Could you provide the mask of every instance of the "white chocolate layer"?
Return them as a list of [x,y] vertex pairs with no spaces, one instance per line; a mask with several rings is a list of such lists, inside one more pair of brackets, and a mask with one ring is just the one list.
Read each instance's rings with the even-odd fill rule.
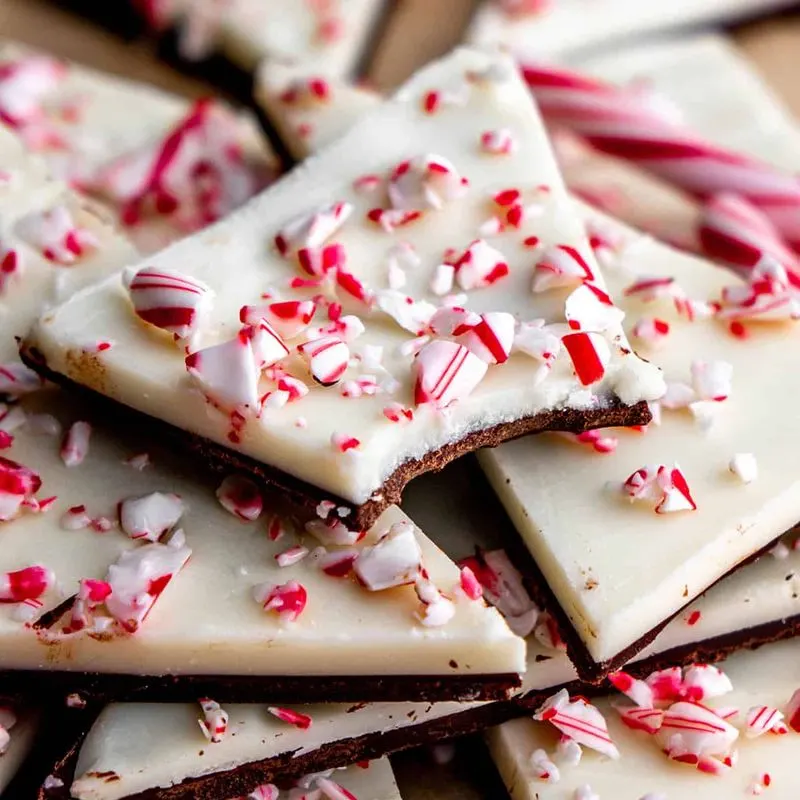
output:
[[[187,779],[234,768],[238,765],[290,753],[300,755],[328,743],[349,739],[367,733],[383,733],[456,713],[473,704],[446,703],[426,704],[402,704],[394,703],[352,707],[337,705],[302,706],[302,711],[312,716],[311,728],[301,730],[277,719],[261,705],[235,705],[223,706],[229,714],[228,734],[220,743],[208,744],[197,724],[199,706],[164,704],[113,704],[105,708],[81,749],[71,793],[78,800],[116,800],[146,789],[168,787]],[[111,771],[120,778],[109,784],[101,775]],[[361,800],[372,800],[372,795],[356,795]]]
[[[102,534],[89,529],[65,530],[59,521],[68,508],[84,504],[90,517],[106,516],[115,521],[118,501],[156,491],[180,493],[186,507],[181,523],[194,556],[170,585],[136,635],[103,640],[82,634],[48,644],[21,621],[16,604],[0,604],[0,665],[4,668],[87,670],[149,674],[181,673],[274,674],[443,674],[523,671],[524,642],[511,634],[497,612],[476,602],[457,601],[455,617],[443,628],[424,628],[414,616],[419,605],[412,585],[370,594],[351,581],[327,577],[309,559],[281,569],[273,557],[297,542],[291,531],[278,542],[269,541],[265,528],[275,510],[267,508],[260,522],[244,524],[223,509],[213,494],[216,487],[199,481],[184,463],[175,463],[150,443],[99,427],[93,432],[85,461],[80,466],[66,467],[59,454],[60,436],[43,434],[29,425],[14,431],[14,444],[1,454],[39,472],[44,485],[39,497],[58,496],[47,514],[25,514],[1,525],[0,574],[42,562],[56,573],[57,586],[44,597],[44,612],[74,593],[81,578],[103,578],[109,565],[135,543],[117,528]],[[71,267],[54,267],[25,248],[26,270],[11,291],[0,349],[0,360],[9,360],[15,351],[13,335],[24,330],[64,274],[73,288],[134,258],[133,248],[110,228],[85,215],[100,241],[97,253]],[[78,201],[57,181],[48,180],[40,160],[25,155],[12,135],[0,130],[0,161],[12,178],[0,187],[0,213],[13,231],[14,215],[49,208],[55,199],[77,206]],[[298,579],[308,590],[308,606],[295,624],[283,626],[276,615],[262,610],[251,594],[254,585],[265,582],[279,584]],[[67,396],[52,390],[24,399],[26,412],[56,415],[63,430],[85,412]],[[439,549],[418,532],[424,559],[433,583],[449,593],[458,582],[458,569]],[[153,464],[140,471],[122,462],[144,450],[151,454]],[[406,517],[395,506],[387,509],[374,533]],[[318,543],[309,536],[305,537],[311,550]]]
[[3,793],[22,765],[32,747],[39,723],[39,713],[33,710],[16,710],[16,722],[10,730],[10,740],[4,753],[0,754],[0,796]]
[[[513,800],[574,800],[578,787],[588,784],[601,800],[634,800],[653,792],[669,798],[701,797],[705,800],[729,800],[754,794],[749,788],[767,772],[771,779],[766,795],[777,800],[796,798],[798,734],[793,731],[781,736],[769,734],[753,739],[740,735],[736,743],[739,762],[723,776],[705,775],[690,766],[669,761],[652,736],[631,730],[623,725],[607,698],[594,701],[606,719],[611,737],[621,752],[620,760],[612,761],[586,748],[578,766],[560,765],[561,781],[551,784],[535,779],[529,759],[535,749],[543,748],[551,755],[558,741],[558,733],[550,723],[519,719],[490,730],[487,735],[490,750]],[[800,640],[791,640],[766,646],[756,651],[737,653],[720,666],[733,683],[733,691],[712,702],[712,708],[735,707],[741,711],[732,724],[742,726],[745,713],[755,705],[768,705],[783,710],[794,692],[800,685]],[[626,702],[620,694],[613,700]]]
[[180,32],[179,46],[183,56],[191,60],[219,50],[244,69],[251,72],[263,58],[272,57],[313,62],[338,75],[348,75],[356,69],[368,38],[383,8],[384,0],[336,0],[322,4],[299,3],[294,0],[234,0],[221,4],[215,0],[167,0],[161,12],[177,24]]
[[[40,106],[43,115],[35,127],[48,132],[48,137],[29,136],[28,145],[44,158],[51,175],[81,188],[86,193],[104,203],[116,217],[119,210],[104,183],[104,170],[119,160],[144,152],[162,140],[189,111],[191,101],[147,85],[99,72],[75,63],[63,62],[64,72],[51,91],[42,96]],[[252,115],[225,109],[229,124],[235,125],[246,168],[253,176],[253,189],[264,185],[278,172],[279,164]],[[151,252],[186,234],[168,217],[149,215],[138,224],[128,227],[126,232],[141,252]],[[13,63],[43,53],[12,42],[0,41],[0,63]]]
[[[347,247],[349,269],[371,289],[386,287],[386,258],[392,245],[407,241],[415,247],[422,264],[408,272],[404,292],[416,299],[436,300],[429,287],[431,274],[447,246],[462,253],[492,210],[487,198],[500,189],[518,186],[541,206],[541,213],[525,222],[511,240],[509,232],[489,239],[509,263],[509,276],[471,294],[467,302],[471,311],[508,311],[521,320],[544,319],[563,323],[566,289],[532,294],[530,285],[535,257],[520,239],[535,233],[546,244],[574,245],[595,270],[583,227],[568,200],[537,112],[511,61],[462,49],[416,75],[394,100],[363,119],[347,135],[221,223],[150,258],[146,264],[190,274],[214,290],[214,306],[200,335],[202,347],[231,338],[237,332],[239,307],[257,301],[269,287],[282,299],[309,298],[314,291],[283,288],[299,271],[269,247],[273,236],[288,219],[332,202],[348,200],[356,209],[335,238]],[[605,332],[613,355],[602,380],[585,389],[578,382],[565,352],[556,360],[550,374],[536,385],[539,361],[520,353],[489,371],[477,389],[440,413],[429,404],[415,409],[414,420],[403,426],[387,421],[382,412],[388,400],[411,403],[413,391],[412,357],[397,350],[411,338],[389,316],[375,310],[363,318],[367,331],[353,343],[354,354],[371,345],[383,346],[383,367],[400,383],[397,392],[353,399],[340,397],[338,389],[312,386],[306,397],[258,416],[248,411],[237,443],[231,443],[229,415],[216,411],[188,380],[182,350],[136,318],[120,281],[114,278],[78,295],[38,323],[31,339],[43,352],[51,368],[121,402],[265,462],[357,504],[365,502],[399,466],[476,431],[555,408],[594,409],[611,401],[618,385],[626,403],[660,396],[664,385],[659,371],[626,350],[617,325]],[[400,161],[424,152],[440,153],[471,181],[467,195],[390,235],[364,218],[380,199],[355,191],[352,181],[363,174],[385,174]],[[518,152],[501,158],[480,152],[480,134],[488,128],[511,128],[520,141]],[[432,115],[422,111],[422,99],[432,87],[443,93],[442,108]],[[84,342],[98,336],[116,343],[102,354],[85,353]],[[331,443],[334,433],[358,438],[359,449],[345,453]],[[345,306],[363,315],[364,304],[353,305],[340,293]],[[290,359],[288,369],[308,378]],[[551,188],[537,197],[540,184]],[[469,77],[489,71],[487,79]],[[307,426],[295,425],[301,415]]]
[[513,15],[503,10],[501,0],[488,0],[477,13],[468,35],[469,41],[479,45],[505,45],[513,52],[541,59],[552,59],[574,51],[614,47],[621,40],[634,41],[636,37],[679,28],[687,28],[717,21],[729,21],[789,6],[790,0],[675,0],[669,4],[624,0],[545,0],[543,10],[537,13]]

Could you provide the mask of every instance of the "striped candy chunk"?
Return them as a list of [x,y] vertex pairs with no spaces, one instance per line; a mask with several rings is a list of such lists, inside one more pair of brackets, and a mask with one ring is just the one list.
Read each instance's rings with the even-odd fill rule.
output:
[[346,343],[338,336],[330,335],[304,343],[298,346],[298,351],[307,364],[313,378],[323,386],[331,386],[335,384],[342,378],[348,367],[350,355],[350,351]]
[[739,736],[738,730],[705,706],[683,701],[679,701],[665,710],[661,726],[656,735],[659,743],[670,758],[692,764],[697,764],[701,756],[727,757],[732,745]]
[[608,341],[600,334],[592,331],[572,333],[562,336],[561,342],[569,355],[578,379],[582,385],[587,386],[595,383],[604,377],[606,369],[611,357],[611,353]]
[[154,492],[147,495],[125,499],[119,504],[118,511],[120,526],[125,533],[133,539],[139,539],[150,542],[157,541],[166,533],[176,526],[184,512],[184,506],[179,494]]
[[169,584],[187,563],[193,551],[186,546],[182,532],[177,531],[168,544],[152,543],[124,552],[114,564],[110,565],[106,579],[111,588],[111,593],[105,600],[106,609],[120,627],[128,633],[135,633],[140,627],[155,603]]
[[303,611],[307,602],[307,592],[304,586],[295,580],[283,584],[277,585],[265,583],[255,586],[253,590],[254,599],[263,606],[264,611],[275,611],[283,622],[294,622]]
[[533,716],[535,720],[551,722],[559,731],[577,742],[613,759],[618,759],[620,755],[609,734],[605,719],[599,710],[582,698],[571,700],[565,688],[548,698],[537,710]]
[[466,291],[479,288],[483,288],[491,285],[509,274],[509,268],[502,253],[492,247],[484,239],[479,239],[472,242],[467,249],[454,263],[456,280],[460,288]]
[[659,318],[649,317],[643,317],[634,324],[631,333],[633,337],[652,346],[660,345],[668,335],[670,331],[670,327],[668,322]]
[[353,206],[346,202],[337,202],[297,216],[288,221],[277,233],[274,238],[275,245],[279,253],[287,258],[295,255],[300,250],[304,248],[319,248],[340,229],[353,211]]
[[38,250],[47,260],[64,265],[71,265],[93,248],[97,247],[98,241],[92,233],[76,224],[70,211],[63,205],[56,205],[51,210],[31,212],[20,219],[16,225],[16,233],[28,244]]
[[17,398],[39,389],[42,385],[42,380],[39,375],[19,362],[11,362],[0,365],[0,396]]
[[346,263],[346,251],[343,244],[334,242],[326,245],[315,247],[303,247],[297,250],[297,260],[299,265],[304,272],[315,277],[322,277],[331,272],[343,267]]
[[782,321],[800,319],[800,302],[796,289],[791,285],[789,277],[783,266],[769,257],[763,257],[749,274],[747,283],[723,288],[721,307],[718,314],[721,319],[728,319],[737,322],[744,320],[773,321]]
[[572,291],[565,301],[565,316],[572,330],[588,330],[602,332],[619,325],[624,317],[624,312],[614,305],[613,301],[605,291],[591,283],[584,283]]
[[770,219],[748,200],[741,196],[730,193],[719,193],[708,198],[703,207],[698,229],[698,237],[701,250],[708,257],[740,271],[749,271],[759,263],[764,255],[773,258],[784,267],[792,286],[800,288],[800,257],[788,247]]
[[322,797],[326,800],[359,800],[353,794],[344,787],[328,778],[324,777],[319,777],[316,781],[316,787],[322,793]]
[[672,667],[655,671],[646,677],[645,681],[653,692],[654,698],[656,702],[673,702],[679,699],[683,699],[683,675],[680,667]]
[[625,726],[633,730],[642,731],[651,735],[656,733],[660,728],[662,724],[664,716],[664,711],[659,709],[647,707],[615,706],[621,721]]
[[768,732],[778,735],[782,735],[788,733],[788,728],[784,720],[784,715],[777,709],[770,706],[755,706],[749,709],[746,716],[744,734],[746,738],[756,738]]
[[291,709],[271,706],[267,709],[269,713],[284,722],[292,725],[302,730],[307,730],[312,726],[313,721],[311,716],[295,710]]
[[435,340],[424,345],[417,355],[414,362],[415,384],[415,403],[419,405],[432,402],[439,409],[468,396],[478,385],[486,374],[487,364],[466,347],[455,342],[440,340]]
[[685,477],[677,465],[670,467],[663,465],[648,465],[637,470],[628,477],[622,485],[622,492],[632,500],[655,503],[655,512],[661,514],[682,511],[696,510],[697,506],[693,499]]
[[546,375],[561,350],[562,344],[560,336],[550,327],[545,325],[544,320],[535,320],[527,323],[521,323],[516,332],[512,352],[521,352],[541,362],[544,368],[542,378]]
[[240,310],[240,321],[247,325],[256,325],[260,320],[264,320],[284,339],[294,338],[307,328],[313,318],[316,311],[316,304],[310,300],[304,301],[281,301],[259,306],[243,306]]
[[432,209],[440,209],[448,202],[460,198],[468,189],[468,180],[459,175],[454,165],[444,157],[436,155],[425,155],[404,161],[393,168],[390,174],[387,189],[389,199],[393,209],[404,211]]
[[204,392],[211,403],[223,409],[230,410],[244,407],[253,409],[257,407],[259,398],[258,393],[259,373],[249,335],[243,334],[231,340],[195,352],[186,357],[185,363],[188,373]]
[[564,69],[525,64],[522,69],[524,78],[535,97],[546,120],[551,124],[565,127],[581,135],[598,150],[628,160],[685,190],[700,197],[708,197],[721,192],[737,193],[764,212],[792,249],[800,249],[800,179],[763,162],[714,146],[684,128],[673,112],[651,94],[613,86]]
[[422,553],[412,524],[405,522],[400,522],[392,525],[388,532],[381,537],[374,546],[364,548],[353,565],[354,572],[361,583],[370,591],[379,591],[395,587],[414,583],[422,572]]
[[0,603],[18,603],[37,600],[49,590],[55,583],[54,573],[49,569],[43,566],[36,565],[0,575]]
[[36,472],[12,460],[0,457],[0,522],[4,522],[14,519],[19,513],[23,506],[32,502],[36,493],[41,487],[41,478]]
[[500,364],[505,362],[509,357],[514,341],[516,322],[512,314],[505,312],[488,312],[481,315],[478,322],[471,324],[467,323],[458,326],[451,332],[458,342],[466,346],[476,355],[488,364]]
[[187,338],[197,331],[204,315],[211,309],[212,291],[203,283],[191,277],[169,270],[152,267],[145,267],[138,270],[129,269],[123,275],[123,281],[127,289],[137,316],[149,324],[166,331],[181,339]]
[[640,707],[647,708],[652,708],[654,705],[654,697],[652,689],[645,681],[637,679],[623,671],[619,671],[608,674],[608,679],[614,687],[625,695]]
[[48,94],[54,91],[67,74],[67,65],[45,56],[29,56],[13,61],[0,63],[0,121],[12,128],[20,129],[27,123],[38,121],[42,114],[42,102]]
[[23,268],[23,263],[21,255],[17,249],[3,245],[2,241],[0,241],[0,297],[8,293],[13,283],[19,280],[22,274]]
[[248,338],[257,370],[262,371],[286,357],[290,351],[279,334],[263,317],[256,324],[245,326],[238,335]]
[[203,733],[208,740],[213,743],[219,743],[224,739],[227,732],[229,717],[220,704],[208,698],[201,698],[199,701],[204,718],[198,722]]
[[733,686],[727,675],[716,666],[709,664],[694,664],[684,669],[682,689],[686,699],[696,702],[701,702],[722,696],[732,691]]
[[547,248],[535,265],[532,286],[532,291],[536,293],[546,291],[550,289],[579,285],[585,281],[593,281],[595,276],[592,269],[578,250],[570,245],[556,245]]

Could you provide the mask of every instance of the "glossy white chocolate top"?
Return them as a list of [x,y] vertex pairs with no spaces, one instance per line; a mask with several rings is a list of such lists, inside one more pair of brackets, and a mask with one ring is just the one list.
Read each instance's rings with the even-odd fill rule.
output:
[[[187,239],[140,264],[184,273],[205,283],[213,293],[211,309],[191,348],[215,345],[237,335],[241,306],[258,303],[264,293],[281,300],[310,299],[320,289],[291,289],[286,285],[302,271],[272,248],[276,233],[293,241],[294,217],[317,212],[317,229],[327,220],[321,208],[344,200],[355,209],[332,239],[345,245],[348,270],[384,303],[399,299],[387,293],[387,260],[394,245],[410,242],[421,262],[407,270],[401,294],[442,307],[442,299],[431,292],[430,283],[447,247],[461,254],[479,235],[479,228],[492,214],[492,194],[516,186],[535,208],[521,226],[485,239],[507,260],[510,274],[490,286],[471,291],[465,301],[470,311],[511,313],[519,322],[540,319],[563,324],[566,288],[532,293],[530,287],[538,249],[524,246],[523,239],[535,234],[545,246],[561,244],[577,248],[593,272],[597,272],[580,220],[567,199],[540,120],[510,60],[462,50],[418,73],[395,99],[362,120],[346,136],[220,224]],[[383,415],[388,403],[413,406],[415,360],[409,351],[397,351],[414,337],[385,312],[368,308],[345,289],[335,293],[345,312],[359,316],[367,330],[349,345],[355,359],[344,379],[376,373],[360,366],[373,346],[383,347],[378,391],[374,396],[342,397],[340,389],[313,385],[303,365],[294,355],[283,362],[291,375],[302,378],[310,390],[305,397],[259,414],[249,405],[232,434],[233,415],[216,410],[188,378],[184,351],[159,330],[138,320],[121,280],[114,278],[74,298],[38,324],[32,336],[51,368],[131,406],[244,453],[356,503],[364,503],[401,464],[463,438],[468,433],[556,408],[592,409],[611,401],[616,391],[627,404],[660,396],[664,386],[659,371],[624,350],[618,327],[612,323],[604,336],[611,354],[602,379],[586,388],[579,383],[565,351],[556,359],[550,373],[536,384],[541,361],[520,352],[489,370],[476,389],[441,410],[432,402],[413,408],[413,420],[399,425]],[[385,176],[397,163],[429,153],[446,159],[471,182],[466,194],[389,233],[365,216],[370,209],[387,206],[383,192],[358,192],[352,182],[361,175]],[[508,155],[486,154],[480,147],[483,131],[511,129],[520,147]],[[111,340],[114,346],[100,354],[86,354],[86,340]],[[437,392],[450,383],[432,377],[444,362],[422,366]],[[355,449],[345,452],[335,443],[341,435],[359,440]],[[435,91],[435,113],[426,113],[421,106]],[[304,334],[287,342],[291,348],[303,341]],[[394,315],[404,315],[406,304],[403,300]]]

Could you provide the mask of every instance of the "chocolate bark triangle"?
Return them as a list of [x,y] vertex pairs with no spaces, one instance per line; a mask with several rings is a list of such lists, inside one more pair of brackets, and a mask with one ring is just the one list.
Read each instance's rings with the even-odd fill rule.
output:
[[11,132],[0,133],[4,181],[0,191],[4,253],[17,266],[4,289],[4,338],[0,346],[2,393],[16,400],[0,405],[2,440],[0,515],[2,529],[0,631],[4,692],[35,694],[46,680],[48,693],[83,691],[86,696],[196,697],[213,689],[216,696],[333,700],[453,698],[506,695],[524,667],[524,643],[507,629],[498,613],[461,592],[459,570],[396,506],[389,507],[363,539],[340,527],[336,507],[323,508],[328,524],[313,519],[308,530],[241,477],[203,482],[188,462],[176,460],[156,435],[134,431],[60,391],[41,388],[37,377],[15,360],[15,334],[25,329],[44,302],[137,258],[132,246],[78,197],[48,176],[40,160],[26,154]]
[[[193,450],[213,466],[240,469],[312,508],[333,502],[344,525],[354,530],[367,530],[411,478],[476,448],[542,429],[579,431],[608,424],[638,424],[649,418],[645,403],[664,391],[659,371],[633,354],[619,327],[619,312],[609,299],[580,221],[566,195],[538,114],[512,62],[503,56],[461,50],[418,73],[392,101],[366,117],[343,138],[229,218],[77,296],[39,321],[25,344],[27,358],[51,378],[82,385],[176,429],[175,442]],[[498,149],[483,133],[511,130],[512,147]],[[99,353],[85,350],[85,342],[103,339],[113,344]]]

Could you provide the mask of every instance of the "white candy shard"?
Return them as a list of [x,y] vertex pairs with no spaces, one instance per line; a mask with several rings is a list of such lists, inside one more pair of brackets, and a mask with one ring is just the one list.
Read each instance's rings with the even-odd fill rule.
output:
[[560,772],[557,766],[550,758],[544,749],[538,748],[531,754],[530,763],[534,775],[537,780],[547,783],[557,783],[560,779]]
[[757,479],[758,475],[758,466],[754,454],[750,453],[738,453],[733,456],[730,461],[728,467],[729,471],[739,479],[742,483],[747,484],[751,483]]
[[232,410],[243,407],[254,409],[258,404],[258,389],[259,371],[249,335],[240,335],[231,340],[199,350],[186,357],[185,362],[188,373],[199,385],[211,403],[225,410]]
[[532,291],[537,293],[556,288],[576,286],[586,281],[594,281],[594,272],[578,250],[570,246],[564,245],[556,245],[546,249],[539,261],[535,264]]
[[357,576],[364,586],[371,591],[378,591],[415,582],[420,574],[422,567],[422,555],[413,525],[404,521],[393,524],[388,532],[382,536],[374,546],[364,548],[354,563],[353,568]]
[[62,443],[60,454],[65,466],[70,467],[78,466],[82,464],[88,454],[90,440],[92,429],[90,424],[85,421],[77,421],[70,426]]
[[47,211],[30,212],[19,220],[16,225],[16,232],[26,243],[39,250],[46,259],[61,264],[69,265],[74,263],[89,250],[97,246],[97,240],[91,232],[76,225],[70,212],[66,206],[58,205]]
[[298,250],[305,248],[317,248],[321,246],[338,231],[353,211],[353,206],[345,202],[339,202],[319,208],[315,211],[300,214],[289,221],[279,230],[274,239],[278,251],[284,256],[295,255]]
[[126,499],[119,504],[119,516],[121,529],[133,539],[141,539],[151,542],[157,541],[167,532],[171,530],[176,526],[184,512],[184,506],[179,494],[155,492],[141,497]]

